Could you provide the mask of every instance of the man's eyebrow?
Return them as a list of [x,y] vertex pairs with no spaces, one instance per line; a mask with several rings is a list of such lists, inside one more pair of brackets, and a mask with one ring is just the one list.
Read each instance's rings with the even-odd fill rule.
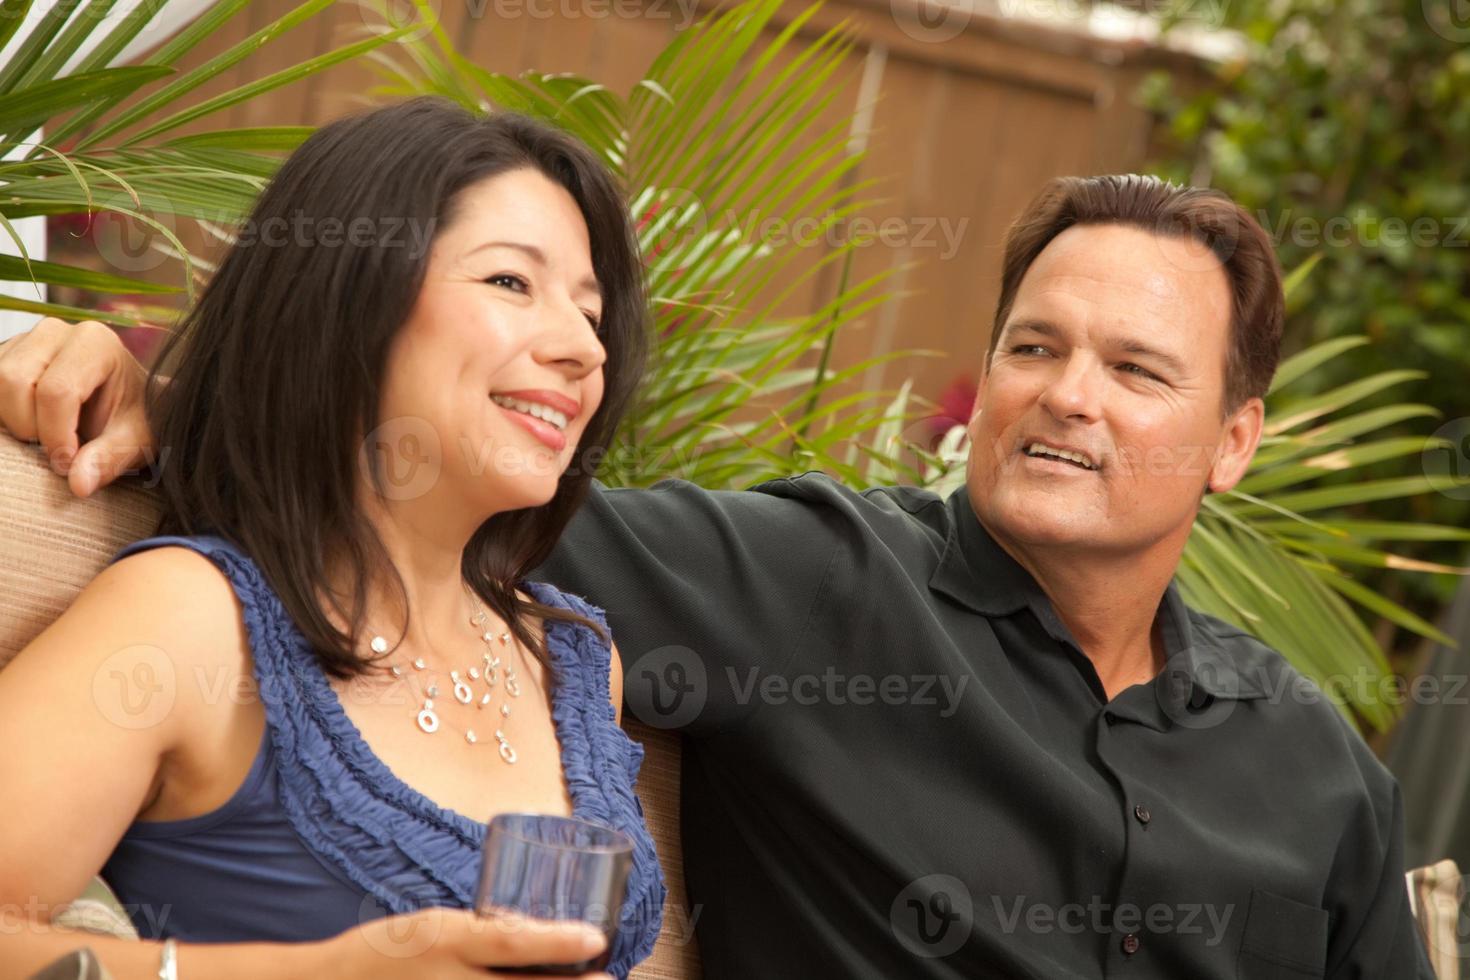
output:
[[[544,268],[549,264],[545,252],[537,246],[527,243],[511,241],[488,241],[480,244],[471,249],[467,254],[472,255],[491,248],[508,248],[523,253],[534,262]],[[601,295],[600,285],[595,276],[589,276],[581,281],[578,286],[587,291]]]
[[1054,338],[1060,338],[1062,334],[1061,330],[1050,321],[1030,318],[1010,322],[1004,327],[1002,337],[1019,332],[1028,332]]
[[1182,359],[1171,353],[1156,348],[1134,339],[1126,339],[1118,343],[1118,349],[1126,353],[1153,359],[1165,367],[1165,369],[1179,375],[1188,375],[1188,369]]
[[[1152,359],[1165,369],[1179,375],[1186,375],[1190,372],[1184,361],[1176,355],[1149,345],[1133,337],[1112,341],[1112,345],[1120,352]],[[1061,339],[1064,333],[1056,324],[1047,320],[1028,318],[1008,323],[1002,338],[1013,333],[1027,332],[1055,339]]]

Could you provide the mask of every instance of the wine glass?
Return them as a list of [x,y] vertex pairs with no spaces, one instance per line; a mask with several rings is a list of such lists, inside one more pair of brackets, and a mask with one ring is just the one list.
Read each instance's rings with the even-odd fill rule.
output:
[[604,969],[608,963],[632,864],[632,840],[621,831],[579,818],[537,814],[500,814],[491,819],[484,843],[482,868],[475,906],[478,914],[489,916],[508,911],[532,918],[584,921],[603,931],[608,946],[599,956],[579,963],[516,967],[519,973],[542,975],[574,975]]

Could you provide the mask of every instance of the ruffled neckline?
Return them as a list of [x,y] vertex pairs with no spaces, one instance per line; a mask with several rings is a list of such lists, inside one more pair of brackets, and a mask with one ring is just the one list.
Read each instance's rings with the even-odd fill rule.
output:
[[[345,760],[360,772],[367,783],[390,801],[458,834],[478,847],[489,824],[439,804],[404,780],[373,750],[342,705],[339,696],[314,656],[307,652],[311,667],[303,672],[313,704],[317,709],[325,731]],[[569,700],[567,677],[577,675],[565,665],[567,644],[553,641],[553,634],[574,624],[548,619],[543,626],[553,674],[551,689],[552,713],[564,778],[576,817],[595,820],[605,817],[607,808],[597,784],[571,780],[575,754],[574,737],[585,737],[585,732],[568,732],[569,711],[561,708]],[[545,605],[556,605],[554,591],[541,583],[525,581],[517,587]]]

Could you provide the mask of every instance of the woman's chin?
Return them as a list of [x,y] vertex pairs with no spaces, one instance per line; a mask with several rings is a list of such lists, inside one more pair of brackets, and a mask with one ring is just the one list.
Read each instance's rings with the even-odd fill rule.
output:
[[553,501],[558,488],[558,479],[542,477],[522,477],[511,480],[500,481],[491,486],[482,485],[476,489],[483,507],[491,516],[503,512],[543,507]]

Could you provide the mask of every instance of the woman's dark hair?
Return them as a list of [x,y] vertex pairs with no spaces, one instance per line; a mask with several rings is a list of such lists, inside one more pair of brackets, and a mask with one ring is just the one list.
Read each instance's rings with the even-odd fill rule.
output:
[[[519,598],[514,586],[545,560],[582,500],[642,374],[646,348],[646,301],[639,250],[625,202],[610,172],[585,145],[549,125],[512,113],[477,115],[441,98],[424,97],[332,123],[316,131],[282,165],[196,304],[164,347],[150,378],[147,412],[161,452],[159,477],[164,506],[158,534],[220,534],[253,558],[329,674],[344,679],[363,673],[368,661],[358,655],[372,569],[387,569],[407,609],[406,589],[381,540],[353,500],[359,439],[379,425],[380,388],[392,339],[408,318],[424,280],[430,237],[455,221],[460,192],[487,178],[524,168],[539,172],[569,192],[586,220],[594,272],[601,288],[605,392],[550,503],[497,514],[475,531],[463,554],[463,578],[544,663],[547,651],[523,620],[529,615],[594,624],[572,613]],[[334,594],[328,599],[351,628],[344,634],[325,616],[315,597],[333,561],[350,574],[352,605],[344,610]],[[374,453],[371,476],[380,494],[384,485]]]

